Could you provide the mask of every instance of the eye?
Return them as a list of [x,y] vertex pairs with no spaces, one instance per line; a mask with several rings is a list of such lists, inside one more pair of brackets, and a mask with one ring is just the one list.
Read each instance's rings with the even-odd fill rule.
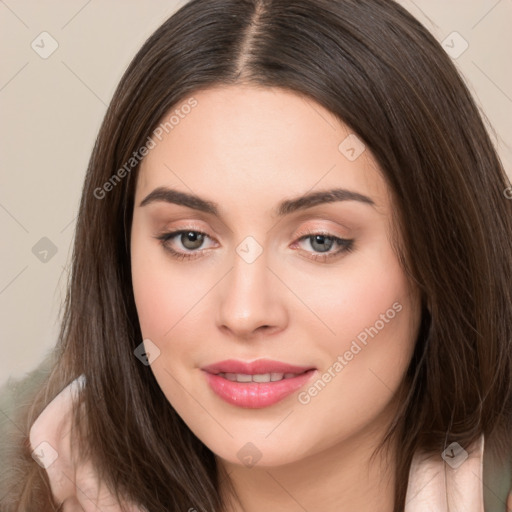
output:
[[[170,253],[172,257],[182,260],[186,259],[189,260],[200,257],[206,249],[201,249],[206,239],[211,239],[206,233],[192,229],[183,229],[175,231],[163,233],[155,237],[159,240],[164,249]],[[313,260],[325,262],[342,254],[353,250],[353,244],[354,240],[345,239],[337,237],[326,232],[306,231],[295,243],[295,245],[308,240],[314,252],[318,252],[307,257]],[[179,242],[184,249],[176,249],[171,246]],[[331,251],[332,247],[336,250]]]
[[[160,241],[162,246],[174,257],[178,259],[194,259],[200,256],[202,251],[197,251],[203,244],[206,238],[211,238],[205,233],[191,229],[185,229],[161,234],[155,237]],[[183,246],[185,251],[177,250],[172,247],[171,243],[175,238]],[[190,253],[185,252],[190,251]]]
[[[344,253],[352,251],[354,240],[337,237],[326,232],[307,231],[305,235],[300,237],[296,244],[307,240],[314,251],[318,250],[320,252],[307,257],[317,261],[325,262],[329,260],[340,256]],[[335,250],[331,252],[330,251],[334,246]]]

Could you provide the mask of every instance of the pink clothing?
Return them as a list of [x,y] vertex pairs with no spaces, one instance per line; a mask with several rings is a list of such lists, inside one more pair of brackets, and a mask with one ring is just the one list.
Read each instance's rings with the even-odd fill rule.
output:
[[440,456],[424,460],[417,452],[413,458],[410,470],[408,487],[404,512],[484,512],[483,481],[483,462],[484,436],[482,435],[477,443],[468,450],[468,457],[459,467],[453,468]]

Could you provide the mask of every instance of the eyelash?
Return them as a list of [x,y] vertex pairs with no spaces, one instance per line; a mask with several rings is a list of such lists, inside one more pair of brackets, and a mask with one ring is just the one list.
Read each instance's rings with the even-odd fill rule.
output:
[[[333,253],[324,254],[320,252],[313,256],[307,257],[315,261],[326,262],[344,253],[348,253],[354,250],[353,243],[354,239],[345,239],[333,236],[327,232],[323,231],[306,230],[298,235],[299,237],[295,243],[316,236],[322,236],[333,241],[341,247]],[[170,253],[173,258],[180,260],[192,260],[200,257],[201,253],[205,251],[197,250],[187,253],[182,253],[171,248],[168,244],[168,242],[179,235],[191,232],[196,234],[203,235],[210,238],[206,233],[195,229],[183,229],[171,232],[166,232],[154,237],[160,242],[164,249]]]

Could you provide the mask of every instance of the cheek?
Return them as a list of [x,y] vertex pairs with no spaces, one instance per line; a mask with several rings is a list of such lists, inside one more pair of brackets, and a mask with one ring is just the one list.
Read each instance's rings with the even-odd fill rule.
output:
[[140,325],[143,337],[153,339],[158,343],[165,337],[170,337],[174,327],[198,299],[197,291],[186,272],[177,271],[177,265],[171,262],[170,258],[158,242],[142,235],[134,223],[134,228],[132,236],[131,257],[132,280],[134,296]]
[[[411,301],[409,284],[397,258],[387,240],[383,237],[372,244],[368,244],[361,250],[350,254],[339,263],[320,271],[316,269],[310,273],[298,272],[292,268],[288,269],[287,282],[293,282],[299,296],[312,314],[297,316],[298,322],[303,322],[302,327],[307,326],[306,318],[310,319],[309,327],[317,330],[315,335],[312,331],[310,338],[315,340],[316,345],[321,346],[331,354],[338,354],[350,349],[351,342],[358,338],[363,343],[372,337],[370,333],[376,334],[375,327],[382,334],[381,339],[397,335],[409,325],[403,320],[410,315],[413,308],[406,306]],[[317,335],[320,328],[321,336]]]
[[164,337],[173,327],[178,320],[179,314],[185,304],[189,302],[189,290],[177,291],[178,282],[174,280],[173,284],[162,272],[158,272],[158,268],[153,266],[149,268],[138,276],[135,274],[133,284],[135,300],[140,324],[143,336],[151,338],[160,339]]
[[132,274],[133,290],[139,323],[143,339],[148,339],[158,347],[159,355],[151,364],[151,369],[164,392],[173,405],[179,404],[183,399],[180,384],[188,385],[191,375],[190,371],[196,369],[198,362],[198,353],[204,357],[208,357],[208,350],[213,350],[212,344],[205,343],[205,335],[211,332],[212,310],[208,295],[218,280],[219,271],[194,263],[190,265],[173,260],[164,249],[152,240],[141,239],[136,233],[132,239]]
[[322,380],[307,390],[299,401],[304,404],[315,403],[320,415],[327,411],[346,417],[352,411],[359,411],[352,419],[360,422],[368,418],[369,411],[376,412],[383,407],[396,391],[406,370],[413,352],[421,315],[419,294],[411,288],[392,248],[385,242],[360,254],[354,254],[346,263],[339,275],[316,282],[316,287],[311,286],[310,280],[305,279],[299,285],[308,304],[329,330],[322,328],[323,336],[318,335],[318,322],[310,324],[308,339],[315,340],[315,348],[323,354],[320,376]]

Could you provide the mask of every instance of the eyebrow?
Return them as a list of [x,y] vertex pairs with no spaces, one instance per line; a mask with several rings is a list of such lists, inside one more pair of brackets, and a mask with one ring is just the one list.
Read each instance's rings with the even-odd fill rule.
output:
[[[285,216],[297,211],[307,209],[320,204],[342,201],[355,201],[372,206],[375,206],[374,200],[362,194],[342,188],[336,188],[328,190],[312,192],[290,199],[282,201],[277,207],[276,212],[279,217]],[[155,202],[163,202],[180,205],[214,215],[219,217],[219,207],[217,203],[202,198],[196,195],[187,193],[164,187],[158,187],[146,196],[138,206],[142,207]]]

